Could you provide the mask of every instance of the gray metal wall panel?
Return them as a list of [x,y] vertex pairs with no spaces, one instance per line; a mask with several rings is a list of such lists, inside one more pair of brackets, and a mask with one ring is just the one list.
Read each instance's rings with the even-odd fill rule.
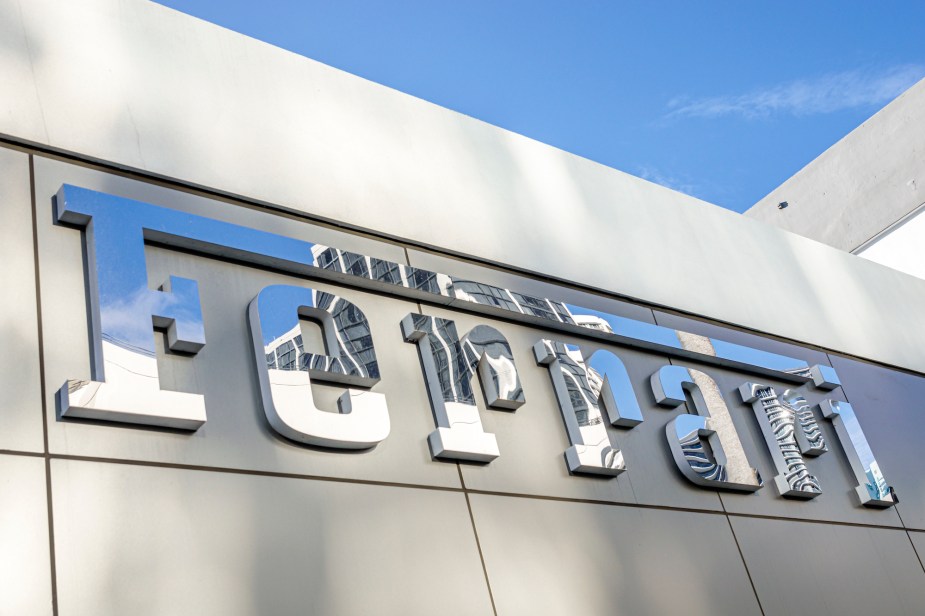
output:
[[[498,614],[559,613],[571,608],[588,613],[661,613],[682,608],[689,613],[754,613],[759,609],[727,520],[721,515],[689,511],[695,509],[899,527],[897,510],[868,510],[855,503],[852,476],[829,423],[820,419],[831,452],[809,462],[825,492],[810,503],[782,499],[769,482],[757,495],[722,494],[692,486],[676,470],[663,435],[666,423],[683,410],[656,407],[648,379],[668,358],[614,345],[608,347],[625,361],[646,421],[632,430],[610,429],[611,438],[626,456],[628,471],[616,479],[569,476],[562,453],[569,444],[545,367],[535,365],[530,348],[540,338],[577,339],[532,327],[294,277],[160,247],[146,247],[149,280],[158,281],[172,274],[199,280],[208,344],[194,359],[158,351],[162,386],[205,393],[210,420],[193,434],[86,421],[47,421],[51,454],[103,457],[243,470],[235,473],[54,460],[53,477],[61,614],[288,612],[307,604],[322,613],[404,613],[490,613],[491,609],[464,495],[453,492],[257,476],[246,471],[301,474],[353,480],[458,487],[463,478],[469,494]],[[370,318],[384,379],[373,389],[387,394],[393,427],[391,436],[370,452],[343,453],[291,443],[271,430],[260,409],[245,308],[261,288],[273,283],[308,284],[354,301]],[[402,262],[402,247],[46,159],[35,159],[48,404],[54,409],[54,384],[90,374],[80,232],[51,225],[51,195],[65,182]],[[495,325],[511,343],[528,402],[515,412],[487,410],[477,394],[484,429],[497,435],[502,456],[486,466],[432,461],[425,438],[435,428],[415,346],[404,342],[398,323],[408,312],[418,312],[455,320],[461,334],[477,324]],[[775,573],[792,533],[801,565],[821,550],[836,573],[843,558],[848,579],[868,574],[845,550],[874,554],[881,572],[856,585],[860,592],[879,592],[890,583],[898,595],[883,602],[885,613],[898,613],[921,598],[915,581],[922,571],[903,533],[885,529],[732,518],[737,533],[741,526],[765,579],[758,591],[767,614],[790,610],[788,573]],[[834,363],[889,479],[901,494],[900,512],[917,521],[916,441],[889,447],[897,429],[911,436],[921,432],[912,408],[923,378],[834,357]],[[702,322],[418,251],[409,252],[412,264],[584,305],[821,363],[827,354]],[[750,379],[784,388],[788,385],[726,369],[685,362],[717,379],[748,453],[767,482],[776,474],[750,405],[739,403],[735,388]],[[342,387],[315,385],[319,405],[332,409]],[[871,410],[885,401],[903,418],[872,424]],[[833,598],[839,586],[823,579],[826,607],[853,599]],[[659,507],[625,507],[557,499],[597,500]],[[844,395],[808,389],[809,402]],[[483,492],[527,494],[532,497],[489,495]],[[756,522],[785,525],[767,530]],[[588,350],[603,343],[582,342]]]
[[51,576],[45,471],[45,461],[41,458],[0,454],[0,556],[0,614],[11,616],[36,616],[52,614]]
[[[426,393],[407,385],[422,381],[415,348],[403,342],[399,321],[418,306],[414,303],[332,286],[160,248],[147,247],[149,281],[161,281],[174,274],[198,280],[207,341],[204,349],[193,358],[158,353],[162,388],[205,394],[208,422],[193,434],[95,422],[57,420],[52,412],[48,418],[49,446],[52,453],[118,458],[442,486],[460,486],[456,467],[432,463],[425,438],[433,426]],[[262,409],[245,309],[261,289],[270,284],[310,285],[323,290],[333,290],[357,304],[370,319],[383,378],[372,390],[386,394],[392,423],[391,436],[370,451],[332,451],[289,442],[270,428]],[[45,332],[47,404],[55,410],[55,391],[70,378],[90,378],[90,361],[80,232],[51,224],[51,196],[63,182],[74,182],[87,187],[217,217],[216,210],[252,227],[315,239],[400,260],[402,249],[290,220],[211,201],[51,161],[37,160],[36,173]],[[333,411],[344,387],[316,385],[314,391],[321,408]]]
[[3,291],[3,308],[0,312],[0,389],[4,394],[0,406],[0,449],[36,452],[44,451],[39,373],[39,355],[30,182],[28,154],[0,147],[0,265],[0,287]]
[[843,391],[856,412],[887,482],[894,487],[900,501],[897,508],[906,527],[925,530],[925,475],[922,471],[922,440],[925,435],[925,378],[838,356],[831,355],[832,364],[844,380]]
[[471,495],[471,503],[494,598],[499,616],[530,614],[585,614],[589,615],[682,613],[691,615],[736,614],[760,614],[759,608],[725,516],[486,495]]
[[[740,385],[749,381],[774,386],[779,394],[795,386],[771,379],[689,361],[673,360],[674,364],[694,367],[713,377],[719,385],[750,460],[765,481],[765,486],[755,494],[724,493],[720,497],[727,511],[750,514],[895,526],[901,526],[901,521],[894,509],[876,509],[861,507],[854,492],[855,481],[831,423],[813,410],[828,447],[828,452],[816,458],[807,457],[807,468],[819,479],[823,493],[810,501],[781,497],[773,483],[776,472],[770,453],[751,404],[743,403],[737,390]],[[687,318],[655,311],[658,324],[730,341],[767,351],[780,353],[805,360],[812,364],[830,365],[826,353]],[[798,389],[811,406],[825,399],[845,400],[844,392],[839,389],[827,392],[806,384]],[[889,446],[872,444],[875,454],[885,453]],[[836,367],[843,382],[855,379],[855,375],[845,375]],[[867,431],[871,421],[861,416],[862,427]],[[861,409],[855,404],[856,411],[861,415]]]
[[[882,509],[861,507],[855,492],[856,481],[838,441],[833,425],[816,412],[816,418],[825,438],[829,451],[817,457],[806,457],[808,471],[816,476],[822,488],[822,494],[808,500],[781,497],[772,479],[777,475],[770,452],[751,404],[743,404],[736,389],[746,381],[754,381],[775,387],[779,394],[793,385],[766,378],[755,378],[733,371],[691,362],[672,361],[677,364],[702,370],[716,381],[729,407],[731,415],[747,455],[753,466],[758,469],[765,482],[764,487],[753,494],[723,493],[720,497],[726,510],[730,512],[756,515],[901,527],[901,521],[894,508]],[[799,391],[812,406],[824,399],[844,399],[840,391],[823,392],[804,385]]]
[[904,531],[895,530],[736,517],[731,517],[731,523],[766,616],[801,614],[840,616],[847,614],[920,615],[925,605],[925,574]]
[[[502,456],[485,465],[471,464],[460,465],[466,488],[478,490],[712,510],[722,510],[715,491],[700,489],[685,481],[677,471],[665,440],[665,423],[685,409],[665,409],[656,405],[649,386],[649,376],[667,363],[667,359],[633,350],[610,347],[625,363],[646,421],[630,430],[608,427],[611,442],[624,454],[627,470],[618,477],[570,475],[564,457],[569,442],[547,367],[537,365],[532,352],[532,345],[545,337],[570,343],[584,342],[561,334],[425,306],[423,313],[454,320],[461,334],[480,324],[491,324],[506,336],[511,345],[524,388],[525,404],[515,411],[485,410],[482,394],[476,396],[485,431],[495,433]],[[585,348],[593,351],[607,346],[588,342]]]
[[88,462],[54,461],[52,467],[59,606],[60,615],[117,616],[297,614],[408,614],[437,612],[463,615],[492,614],[488,592],[464,495],[460,493]]
[[[770,333],[922,371],[925,313],[914,308],[925,303],[924,282],[500,129],[147,2],[136,0],[93,0],[64,4],[50,0],[1,0],[0,39],[4,41],[4,87],[0,95],[0,134],[247,198],[321,216],[428,245],[580,283]],[[888,325],[896,321],[908,325],[903,331]]]
[[[455,320],[461,333],[480,323],[488,323],[500,330],[512,344],[527,400],[515,413],[485,409],[483,398],[477,395],[484,429],[497,435],[502,456],[488,465],[461,465],[462,473],[468,489],[714,510],[721,508],[715,492],[695,488],[674,471],[674,464],[664,439],[664,424],[683,410],[670,410],[655,405],[648,380],[652,372],[668,362],[667,358],[615,346],[579,340],[567,335],[432,307],[424,307],[423,313]],[[589,351],[606,347],[622,358],[630,371],[634,389],[647,421],[631,430],[608,428],[612,443],[624,453],[628,469],[622,477],[612,478],[569,475],[563,453],[569,444],[546,367],[536,365],[531,349],[533,344],[544,338],[580,343]],[[539,296],[551,298],[649,323],[655,322],[649,308],[592,294],[418,250],[408,250],[409,264]]]
[[[244,313],[247,304],[265,285],[277,283],[304,284],[299,279],[149,246],[149,279],[158,281],[173,273],[200,280],[209,343],[195,359],[161,353],[160,368],[164,387],[204,393],[211,411],[208,424],[193,435],[89,423],[49,420],[51,451],[61,453],[458,487],[459,478],[452,464],[431,461],[425,438],[434,426],[415,347],[402,341],[397,322],[408,313],[419,311],[415,303],[317,283],[317,288],[334,289],[363,308],[371,320],[383,368],[383,381],[374,388],[387,394],[394,426],[392,435],[371,452],[344,454],[293,444],[273,433],[260,411]],[[456,320],[462,332],[482,322],[493,322],[512,342],[529,402],[517,412],[481,411],[485,429],[498,435],[503,457],[488,465],[464,465],[463,476],[472,489],[704,509],[720,509],[717,493],[692,486],[675,470],[664,436],[664,424],[684,409],[666,410],[655,406],[648,379],[668,359],[630,349],[611,348],[626,360],[647,421],[633,430],[610,429],[612,441],[624,451],[629,469],[621,478],[611,479],[569,476],[562,455],[568,444],[546,369],[535,365],[529,348],[542,337],[570,339],[542,330],[426,306],[424,312]],[[47,373],[50,384],[88,375],[88,355],[74,350],[88,347],[83,303],[66,299],[83,297],[79,233],[44,222],[39,225],[45,301]],[[47,160],[37,159],[37,197],[50,211],[50,195],[66,181],[213,216],[217,212],[260,228],[317,239],[399,259],[401,248],[244,209]],[[757,495],[730,494],[724,499],[729,510],[767,515],[888,525],[901,524],[894,511],[866,510],[855,503],[851,476],[829,426],[822,422],[833,451],[809,464],[822,481],[825,493],[810,503],[782,499],[770,483]],[[768,481],[775,473],[750,406],[739,403],[735,388],[752,377],[732,371],[692,364],[718,379],[753,462]],[[689,319],[658,313],[661,323],[823,363],[826,354]],[[448,270],[477,279],[558,297],[555,286],[414,251],[413,264]],[[563,289],[568,298],[646,321],[649,309]],[[320,402],[331,409],[342,388],[315,386]],[[814,390],[807,395],[813,403],[829,395]],[[54,387],[49,387],[48,404],[53,404]]]
[[925,562],[925,538],[925,532],[909,531],[909,535],[920,562],[921,563]]

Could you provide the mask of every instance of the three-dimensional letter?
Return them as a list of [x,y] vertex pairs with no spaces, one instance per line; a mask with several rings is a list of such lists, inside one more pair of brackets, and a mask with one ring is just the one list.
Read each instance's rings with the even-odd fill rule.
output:
[[76,417],[195,430],[207,420],[203,395],[160,389],[155,348],[154,328],[166,330],[168,349],[194,355],[206,344],[197,281],[172,276],[159,290],[149,289],[144,250],[144,228],[132,201],[66,185],[55,197],[56,220],[84,228],[87,254],[92,354],[92,380],[69,380],[58,392],[59,413],[63,417]]
[[534,345],[534,354],[538,364],[547,366],[571,446],[565,451],[569,471],[610,476],[618,475],[626,469],[622,453],[611,444],[601,411],[603,406],[612,425],[630,428],[642,422],[641,412],[623,362],[609,351],[601,350],[593,354],[591,362],[597,369],[587,365],[579,347],[552,340],[541,340]]
[[[681,414],[666,425],[666,435],[675,463],[685,477],[695,484],[713,488],[751,492],[758,490],[763,485],[758,472],[749,462],[717,383],[705,373],[680,366],[667,365],[651,376],[652,387],[657,403],[674,408],[685,403],[689,394],[695,414]],[[712,451],[712,458],[708,454],[706,443]]]
[[417,344],[418,350],[436,424],[436,430],[429,435],[428,440],[433,456],[439,458],[488,462],[500,455],[495,435],[483,430],[472,385],[472,378],[477,370],[488,407],[510,410],[518,408],[525,400],[509,344],[502,334],[492,327],[481,325],[474,328],[460,340],[454,321],[417,314],[410,314],[400,322],[405,341]]
[[[249,306],[248,313],[264,409],[270,424],[281,434],[296,441],[335,448],[357,449],[373,447],[389,435],[390,423],[385,395],[371,391],[349,388],[338,400],[339,414],[316,408],[312,391],[312,379],[369,388],[379,381],[379,369],[368,322],[362,311],[349,301],[332,294],[303,287],[275,285],[264,288]],[[313,320],[321,326],[327,354],[306,353],[302,342],[300,317]]]

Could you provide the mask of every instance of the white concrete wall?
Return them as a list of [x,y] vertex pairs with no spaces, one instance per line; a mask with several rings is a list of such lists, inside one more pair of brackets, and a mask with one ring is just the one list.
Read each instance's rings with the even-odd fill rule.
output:
[[[922,80],[900,96],[748,210],[745,215],[847,251],[853,251],[865,244],[925,203],[925,80]],[[777,209],[781,201],[788,201],[787,209]]]
[[669,190],[151,3],[138,0],[0,0],[0,135],[15,142],[31,144],[233,196],[524,270],[896,365],[925,372],[924,282]]

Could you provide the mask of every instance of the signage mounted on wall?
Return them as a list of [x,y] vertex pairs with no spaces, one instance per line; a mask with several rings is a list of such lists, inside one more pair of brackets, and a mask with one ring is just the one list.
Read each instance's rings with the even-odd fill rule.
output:
[[[817,420],[820,415],[833,423],[841,449],[855,477],[861,505],[889,508],[896,502],[849,403],[829,399],[812,408],[795,389],[779,390],[762,382],[762,377],[829,391],[841,385],[831,367],[548,299],[110,195],[65,184],[55,198],[55,222],[83,230],[86,243],[91,336],[92,380],[69,380],[58,393],[58,415],[193,430],[208,420],[204,396],[160,389],[153,329],[165,329],[168,349],[194,356],[206,343],[197,281],[172,276],[156,290],[149,288],[144,249],[145,241],[254,265],[537,326],[546,332],[531,349],[537,365],[548,370],[571,446],[564,453],[570,472],[614,477],[632,467],[612,441],[604,422],[629,431],[645,420],[621,357],[610,349],[592,350],[557,339],[560,332],[582,339],[599,340],[737,370],[747,375],[738,391],[742,402],[751,404],[775,465],[774,485],[783,497],[810,499],[822,493],[822,482],[807,469],[806,458],[829,452]],[[334,448],[369,449],[389,436],[390,423],[387,397],[371,389],[381,379],[373,334],[361,306],[329,292],[302,285],[274,285],[262,289],[247,310],[264,411],[274,429],[291,440]],[[485,323],[461,333],[453,320],[412,313],[397,323],[407,343],[416,345],[436,424],[427,441],[435,459],[489,462],[501,454],[495,435],[482,429],[474,388],[476,373],[489,408],[512,412],[526,401],[511,345],[499,330]],[[666,426],[666,440],[675,463],[690,483],[709,488],[753,493],[764,486],[761,476],[749,461],[717,383],[703,371],[668,364],[651,375],[651,389],[658,403],[672,408],[687,403],[690,413],[675,416]],[[346,385],[337,413],[317,409],[312,395],[312,381]],[[326,353],[306,352],[300,335],[302,318],[320,324]]]

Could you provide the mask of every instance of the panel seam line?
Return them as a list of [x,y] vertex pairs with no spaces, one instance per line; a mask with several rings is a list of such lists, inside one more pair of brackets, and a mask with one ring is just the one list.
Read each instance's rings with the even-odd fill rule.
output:
[[49,548],[50,586],[53,616],[58,616],[56,556],[54,529],[52,478],[48,428],[48,407],[46,397],[46,384],[40,273],[39,267],[38,218],[34,166],[34,156],[29,153],[29,177],[32,225],[33,257],[37,327],[37,339],[39,370],[39,390],[42,420],[47,516]]

